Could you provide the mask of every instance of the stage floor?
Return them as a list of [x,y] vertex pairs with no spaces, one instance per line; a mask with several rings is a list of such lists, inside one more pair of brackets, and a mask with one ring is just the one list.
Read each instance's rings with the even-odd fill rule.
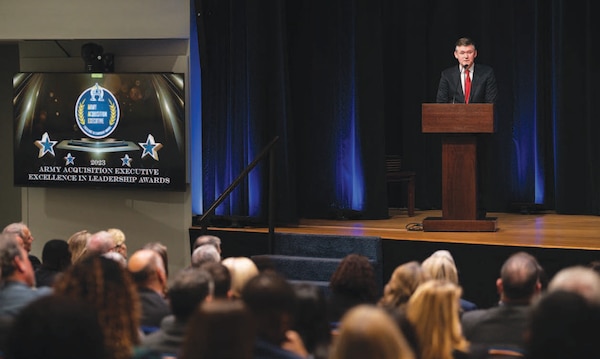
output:
[[[408,217],[405,210],[395,209],[390,209],[390,218],[377,220],[340,220],[306,219],[299,220],[299,225],[276,227],[274,232],[293,233],[378,236],[384,239],[397,240],[410,240],[426,242],[454,243],[544,248],[594,250],[600,250],[600,216],[582,215],[561,215],[550,212],[529,214],[509,213],[488,213],[488,217],[497,217],[499,230],[495,232],[434,232],[412,231],[406,228],[416,224],[421,224],[425,217],[441,217],[441,211],[416,211],[415,217]],[[234,228],[230,230],[256,232],[268,232],[267,228]]]

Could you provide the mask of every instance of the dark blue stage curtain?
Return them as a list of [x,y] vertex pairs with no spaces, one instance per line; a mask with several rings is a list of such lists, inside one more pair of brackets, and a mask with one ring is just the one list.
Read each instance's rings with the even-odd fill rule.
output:
[[[387,214],[384,173],[385,165],[381,53],[370,51],[371,46],[381,42],[380,8],[348,0],[319,2],[197,0],[195,4],[198,14],[198,32],[202,78],[202,179],[197,181],[202,188],[201,204],[193,208],[207,209],[263,147],[277,135],[280,139],[276,146],[276,217],[278,221],[295,222],[300,217],[312,218],[335,217],[386,218]],[[266,162],[251,172],[249,178],[217,209],[216,214],[226,216],[246,216],[262,218],[266,216],[268,167]]]
[[[417,172],[416,202],[419,209],[441,208],[441,135],[421,133],[421,103],[434,102],[441,70],[457,64],[452,54],[455,40],[465,35],[475,40],[479,53],[477,61],[494,67],[500,92],[496,108],[496,134],[481,136],[480,147],[486,166],[482,166],[481,177],[488,211],[540,208],[575,214],[600,214],[600,111],[597,107],[600,57],[596,49],[599,39],[598,19],[600,2],[585,0],[457,1],[347,0],[195,0],[202,79],[202,133],[189,142],[201,141],[201,155],[191,156],[192,166],[201,163],[201,176],[192,174],[192,192],[201,188],[201,198],[194,197],[194,211],[206,209],[274,136],[281,137],[276,147],[276,218],[281,222],[293,222],[300,218],[387,218],[387,190],[385,180],[385,155],[401,155],[403,166]],[[267,163],[253,171],[247,181],[216,211],[219,215],[266,216]]]

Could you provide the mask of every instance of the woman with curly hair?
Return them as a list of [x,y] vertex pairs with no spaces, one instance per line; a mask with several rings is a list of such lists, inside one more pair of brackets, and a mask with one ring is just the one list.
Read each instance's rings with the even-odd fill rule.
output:
[[139,344],[139,322],[140,312],[137,293],[129,273],[119,264],[113,260],[98,256],[91,256],[72,265],[54,285],[55,293],[63,296],[82,299],[92,305],[98,311],[98,317],[104,336],[104,342],[111,359],[131,359],[134,347]]
[[368,258],[362,255],[356,254],[351,254],[344,257],[331,277],[329,286],[330,290],[329,311],[330,317],[330,321],[335,325],[345,313],[349,309],[360,304],[375,304],[378,298],[377,284],[374,269]]

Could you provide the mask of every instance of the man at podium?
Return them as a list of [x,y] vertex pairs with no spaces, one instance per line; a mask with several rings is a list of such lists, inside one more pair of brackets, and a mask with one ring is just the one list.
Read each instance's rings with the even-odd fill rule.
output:
[[464,37],[457,40],[455,45],[454,56],[458,62],[458,66],[451,67],[442,71],[436,98],[436,103],[495,103],[497,98],[498,91],[495,77],[493,69],[489,66],[481,64],[475,65],[475,59],[477,56],[477,50],[474,42],[469,38]]

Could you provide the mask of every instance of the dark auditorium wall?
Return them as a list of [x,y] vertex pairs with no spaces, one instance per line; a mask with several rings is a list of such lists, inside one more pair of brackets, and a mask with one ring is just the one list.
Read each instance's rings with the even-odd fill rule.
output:
[[21,191],[13,186],[13,167],[12,144],[13,146],[12,95],[13,91],[12,84],[12,78],[14,73],[18,71],[19,65],[19,52],[18,45],[14,44],[0,45],[0,89],[0,161],[1,165],[0,188],[0,223],[9,223],[21,220]]

